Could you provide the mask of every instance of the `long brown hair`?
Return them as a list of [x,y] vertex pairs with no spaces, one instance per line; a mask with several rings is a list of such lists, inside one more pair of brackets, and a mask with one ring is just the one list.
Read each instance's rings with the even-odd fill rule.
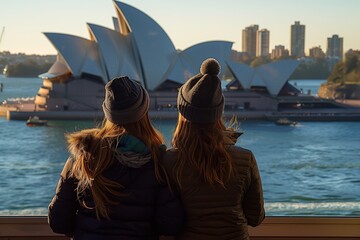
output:
[[172,144],[178,151],[178,160],[175,165],[175,178],[177,184],[181,189],[181,179],[185,164],[189,164],[189,167],[194,167],[206,183],[211,184],[219,184],[224,188],[226,182],[233,174],[233,166],[232,159],[226,149],[224,135],[223,133],[226,129],[223,120],[221,119],[213,123],[195,123],[188,121],[180,114],[179,115],[178,122],[174,134]]
[[104,177],[102,173],[112,165],[114,161],[115,148],[119,137],[126,133],[134,136],[141,140],[147,146],[151,153],[155,168],[155,174],[158,180],[161,180],[159,168],[160,149],[160,145],[164,143],[163,136],[152,126],[147,113],[143,118],[136,122],[127,124],[120,126],[105,119],[101,128],[88,129],[66,135],[69,146],[69,151],[76,154],[71,174],[79,181],[77,186],[78,198],[83,206],[87,207],[85,202],[80,201],[82,195],[90,190],[94,201],[96,214],[98,218],[102,217],[110,220],[108,208],[111,205],[119,204],[110,196],[121,196],[122,184]]

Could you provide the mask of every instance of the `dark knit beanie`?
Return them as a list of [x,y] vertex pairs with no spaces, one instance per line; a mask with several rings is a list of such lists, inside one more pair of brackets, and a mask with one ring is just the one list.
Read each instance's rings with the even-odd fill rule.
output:
[[224,99],[221,87],[221,82],[217,75],[220,73],[220,65],[216,59],[210,58],[203,62],[200,69],[200,73],[189,79],[179,90],[177,102],[179,111],[182,116],[190,122],[207,123],[214,122],[222,117],[224,106]]
[[113,123],[120,125],[138,121],[145,115],[149,108],[149,97],[147,91],[138,83],[134,81],[129,79],[126,75],[122,77],[116,78],[108,82],[105,86],[105,98],[102,106],[106,119]]

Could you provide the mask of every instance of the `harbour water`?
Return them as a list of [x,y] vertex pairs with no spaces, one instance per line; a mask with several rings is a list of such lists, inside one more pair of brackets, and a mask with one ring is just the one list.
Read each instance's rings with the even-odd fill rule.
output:
[[[360,216],[360,122],[301,122],[295,126],[281,126],[265,121],[246,121],[240,123],[240,128],[244,133],[240,138],[237,144],[253,151],[257,159],[262,179],[267,215],[280,216],[315,216]],[[8,121],[4,118],[0,118],[0,215],[45,215],[47,211],[47,206],[53,196],[60,172],[68,155],[66,148],[64,133],[70,132],[93,126],[97,123],[89,121],[50,121],[48,127],[27,127],[24,121]],[[41,85],[41,80],[37,79],[8,78],[4,79],[0,77],[0,82],[4,83],[4,88],[0,95],[0,102],[11,97],[33,97]],[[176,122],[170,120],[153,122],[163,133],[170,147],[171,137]],[[305,92],[309,89],[316,94],[320,81],[297,81],[297,86]]]

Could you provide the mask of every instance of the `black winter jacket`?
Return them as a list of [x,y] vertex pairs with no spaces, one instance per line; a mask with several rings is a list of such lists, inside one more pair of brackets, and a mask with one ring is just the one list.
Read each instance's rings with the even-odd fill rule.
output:
[[[119,204],[110,208],[110,216],[111,220],[102,219],[98,220],[94,209],[87,209],[81,206],[78,201],[76,189],[77,185],[77,180],[69,176],[69,171],[72,165],[73,159],[70,157],[64,167],[57,188],[55,196],[49,206],[48,219],[49,224],[54,232],[64,234],[68,236],[73,236],[75,240],[86,239],[86,240],[135,239],[158,239],[160,235],[173,235],[180,231],[183,225],[184,219],[184,213],[180,200],[169,189],[166,184],[160,184],[157,180],[154,173],[154,165],[152,160],[146,161],[140,158],[140,166],[129,165],[125,162],[133,161],[120,154],[121,161],[117,161],[107,170],[103,174],[107,177],[120,183],[125,187],[125,196],[119,197]],[[91,205],[92,201],[90,196],[90,202],[86,203]]]

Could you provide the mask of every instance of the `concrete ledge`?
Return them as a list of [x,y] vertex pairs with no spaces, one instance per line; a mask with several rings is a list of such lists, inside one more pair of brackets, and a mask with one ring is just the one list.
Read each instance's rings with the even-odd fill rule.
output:
[[[252,240],[299,240],[303,239],[330,240],[360,240],[360,218],[339,218],[317,217],[267,217],[259,227],[249,229]],[[20,240],[51,239],[55,240],[70,239],[61,235],[54,234],[48,226],[46,217],[42,216],[43,217],[0,217],[0,239],[15,240]],[[169,240],[173,238],[162,238],[162,240]]]

